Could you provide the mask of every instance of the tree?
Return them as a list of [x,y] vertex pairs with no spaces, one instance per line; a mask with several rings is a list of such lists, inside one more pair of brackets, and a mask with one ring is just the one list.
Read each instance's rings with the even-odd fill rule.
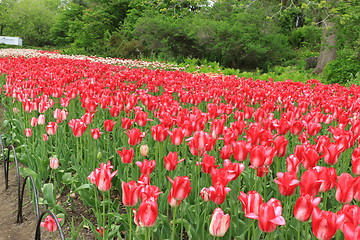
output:
[[19,1],[15,1],[12,6],[8,10],[8,17],[12,20],[7,22],[7,34],[23,38],[25,45],[42,46],[51,44],[50,37],[50,28],[54,21],[56,14],[57,8],[60,4],[60,0],[23,0]]
[[334,5],[338,1],[334,0],[327,0],[328,5],[323,7],[324,16],[322,20],[322,36],[321,47],[320,55],[318,59],[318,62],[313,72],[313,73],[317,74],[321,73],[327,64],[332,61],[336,59],[336,45],[337,33],[337,29],[333,20],[332,21],[331,7],[334,7]]
[[8,12],[14,2],[14,0],[1,0],[0,3],[0,36],[3,35],[5,29],[9,21],[8,14]]

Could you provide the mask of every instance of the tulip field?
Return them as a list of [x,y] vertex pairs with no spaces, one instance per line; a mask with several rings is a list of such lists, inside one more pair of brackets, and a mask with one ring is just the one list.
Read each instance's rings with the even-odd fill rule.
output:
[[[93,239],[270,239],[344,239],[353,240],[360,239],[360,86],[325,85],[313,79],[302,82],[248,79],[232,76],[188,73],[172,66],[171,70],[149,63],[132,65],[95,58],[77,58],[50,52],[40,56],[4,56],[0,58],[1,98],[6,109],[3,136],[7,144],[15,144],[21,164],[21,174],[33,176],[39,192],[41,204],[56,213],[63,226],[69,226],[67,238],[77,240],[80,229],[85,227],[92,233]],[[83,217],[81,225],[75,226],[65,210],[65,205],[71,205],[75,197],[80,198],[92,218]],[[42,225],[48,232],[57,230],[50,215]],[[58,202],[59,196],[65,196],[66,202]]]

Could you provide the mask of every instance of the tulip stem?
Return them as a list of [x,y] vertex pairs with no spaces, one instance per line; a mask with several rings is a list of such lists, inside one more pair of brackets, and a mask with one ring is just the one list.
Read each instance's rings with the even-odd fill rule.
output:
[[176,225],[175,223],[177,212],[178,206],[175,206],[173,212],[172,228],[172,233],[171,240],[175,240]]
[[266,187],[267,183],[267,175],[265,172],[264,181],[263,187],[264,195],[264,199],[267,199],[267,185]]
[[129,240],[132,240],[132,210],[130,206],[128,209],[128,213],[129,219],[128,217],[129,223]]
[[145,232],[145,240],[150,240],[150,227],[146,227]]
[[105,202],[106,204],[105,197],[105,192],[102,192],[103,200],[102,198],[103,202],[103,213],[102,211],[103,224],[102,224],[104,228],[104,232],[103,239],[105,240],[106,238],[106,224],[105,209],[106,211],[105,206]]

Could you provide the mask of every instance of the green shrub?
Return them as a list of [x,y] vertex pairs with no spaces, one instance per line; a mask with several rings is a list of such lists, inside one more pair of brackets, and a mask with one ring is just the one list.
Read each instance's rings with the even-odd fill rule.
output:
[[292,31],[289,37],[289,42],[290,42],[292,46],[297,47],[297,48],[304,47],[308,48],[312,50],[319,50],[315,48],[319,48],[321,41],[321,28],[320,28],[316,26],[303,26]]
[[350,81],[355,77],[353,76],[357,76],[360,71],[360,62],[354,59],[341,59],[341,58],[327,64],[325,68],[324,69],[324,73],[325,81],[328,83],[334,83],[345,84],[349,81]]

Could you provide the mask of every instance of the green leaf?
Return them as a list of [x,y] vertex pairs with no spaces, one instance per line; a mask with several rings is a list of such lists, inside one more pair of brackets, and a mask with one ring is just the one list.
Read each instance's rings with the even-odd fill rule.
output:
[[65,182],[71,182],[72,176],[73,175],[69,172],[65,173],[62,177],[62,181]]
[[91,184],[84,184],[72,191],[72,193],[74,193],[84,189],[92,189],[93,187],[93,185]]
[[43,194],[47,204],[52,207],[52,205],[53,207],[55,203],[54,192],[54,187],[52,183],[47,183],[46,185],[45,183],[42,189]]
[[21,176],[25,177],[29,175],[30,175],[35,181],[37,177],[37,173],[34,171],[28,168],[20,168],[19,171]]

